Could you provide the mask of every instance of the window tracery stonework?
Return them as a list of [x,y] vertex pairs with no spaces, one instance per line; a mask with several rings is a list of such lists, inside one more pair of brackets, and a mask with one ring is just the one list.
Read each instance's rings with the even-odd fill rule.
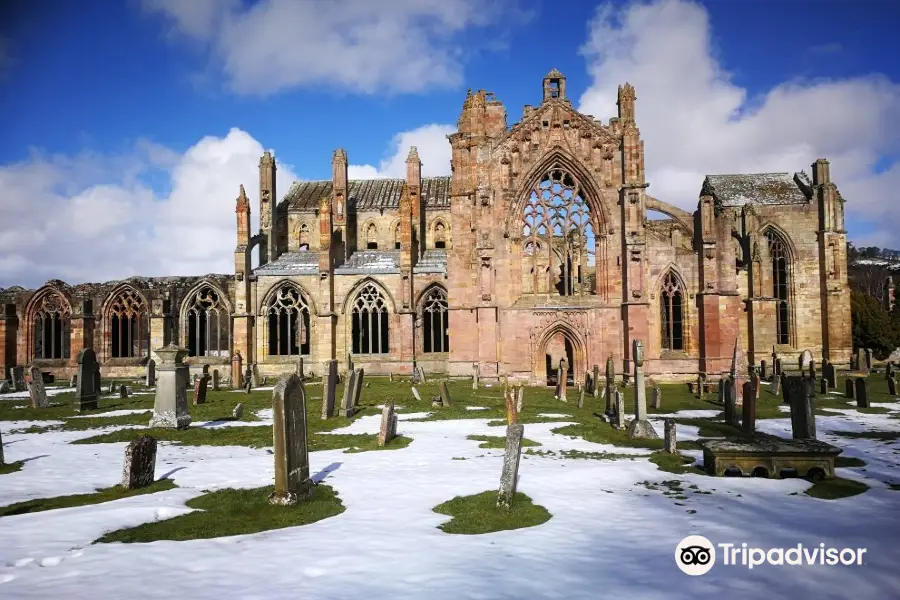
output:
[[51,290],[44,295],[32,312],[33,353],[34,359],[56,359],[69,358],[70,347],[71,311],[68,303],[56,290]]
[[310,312],[309,307],[301,291],[295,286],[283,283],[271,297],[266,308],[265,314],[268,322],[268,354],[274,356],[297,356],[310,354]]
[[360,290],[355,299],[351,311],[352,327],[351,331],[352,339],[352,353],[357,354],[385,354],[389,352],[389,334],[388,309],[386,301],[380,290],[373,283],[368,283]]
[[147,355],[149,342],[149,318],[148,308],[142,296],[133,289],[123,289],[112,299],[107,314],[108,356],[112,358],[137,358]]
[[197,357],[228,356],[229,346],[229,326],[230,318],[229,311],[219,293],[209,285],[204,285],[193,294],[189,300],[185,314],[187,322],[185,327],[186,343],[188,350],[188,356]]

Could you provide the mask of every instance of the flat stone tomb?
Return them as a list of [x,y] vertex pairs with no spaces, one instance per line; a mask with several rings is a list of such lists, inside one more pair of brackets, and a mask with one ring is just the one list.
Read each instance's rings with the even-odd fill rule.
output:
[[822,441],[811,439],[785,439],[769,435],[757,433],[751,441],[703,440],[698,441],[703,450],[704,468],[711,475],[722,476],[730,473],[763,477],[780,477],[781,472],[787,469],[794,469],[798,475],[811,478],[824,477],[834,477],[834,459],[841,453],[842,449]]

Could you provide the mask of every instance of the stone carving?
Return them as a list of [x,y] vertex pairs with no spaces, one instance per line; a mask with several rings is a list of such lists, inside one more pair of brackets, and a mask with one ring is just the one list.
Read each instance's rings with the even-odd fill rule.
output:
[[504,509],[511,509],[516,493],[518,474],[524,431],[523,425],[516,423],[507,426],[505,450],[497,506]]
[[96,355],[92,349],[84,349],[79,354],[77,358],[78,370],[76,385],[76,390],[74,400],[74,407],[76,411],[93,410],[97,408],[100,389],[95,386],[97,379],[94,373],[99,374],[99,366],[96,360]]
[[189,427],[191,420],[188,410],[186,383],[189,379],[189,366],[183,363],[183,359],[189,351],[172,343],[155,351],[161,362],[157,369],[158,377],[153,415],[150,421],[150,427],[160,427],[182,429]]
[[129,443],[125,450],[123,474],[121,486],[126,489],[134,489],[149,486],[155,481],[155,466],[157,450],[157,441],[154,437],[142,435]]
[[310,478],[306,401],[305,390],[302,382],[296,373],[282,379],[277,383],[273,392],[273,442],[275,466],[275,490],[269,497],[269,503],[280,505],[291,505],[308,498],[312,493],[314,484]]

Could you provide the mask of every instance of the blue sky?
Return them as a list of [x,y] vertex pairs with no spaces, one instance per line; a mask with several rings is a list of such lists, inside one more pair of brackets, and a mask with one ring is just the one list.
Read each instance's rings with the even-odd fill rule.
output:
[[[51,276],[72,280],[228,269],[233,241],[233,201],[240,181],[253,193],[258,149],[274,149],[282,168],[278,194],[287,190],[288,178],[328,178],[332,150],[346,147],[355,176],[394,175],[411,142],[419,146],[426,172],[449,172],[445,136],[455,123],[467,88],[487,88],[506,104],[510,125],[519,119],[523,104],[539,103],[541,77],[554,66],[567,75],[569,95],[578,107],[605,120],[614,114],[616,86],[628,79],[638,88],[637,120],[647,144],[648,178],[656,196],[691,209],[706,172],[799,171],[824,152],[832,160],[835,179],[847,198],[852,239],[900,247],[899,208],[897,196],[881,197],[898,181],[900,48],[895,28],[900,21],[900,1],[775,0],[598,4],[585,1],[497,1],[486,15],[476,0],[396,0],[392,2],[248,0],[101,0],[29,2],[14,0],[0,10],[0,114],[5,115],[0,157],[0,183],[15,196],[4,199],[0,217],[13,224],[24,208],[97,216],[68,237],[48,229],[30,236],[0,234],[0,286],[40,282]],[[180,244],[185,235],[198,238],[203,249],[158,250]],[[80,247],[100,237],[109,240],[87,254]],[[133,252],[114,251],[116,240],[134,247]],[[57,240],[55,252],[46,252],[47,240]]]

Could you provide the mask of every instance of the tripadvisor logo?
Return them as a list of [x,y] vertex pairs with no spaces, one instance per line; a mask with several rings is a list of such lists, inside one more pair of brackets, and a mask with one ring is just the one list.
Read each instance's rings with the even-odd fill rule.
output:
[[681,571],[692,576],[704,575],[715,565],[717,557],[716,546],[720,549],[719,557],[723,566],[743,566],[750,570],[760,565],[789,566],[818,565],[834,566],[839,564],[847,566],[856,566],[863,565],[863,556],[868,550],[864,548],[842,548],[826,547],[823,542],[816,546],[805,546],[801,544],[788,548],[774,548],[766,549],[750,547],[745,543],[738,545],[730,543],[720,543],[715,545],[703,536],[692,535],[683,539],[677,546],[675,552],[675,561]]

